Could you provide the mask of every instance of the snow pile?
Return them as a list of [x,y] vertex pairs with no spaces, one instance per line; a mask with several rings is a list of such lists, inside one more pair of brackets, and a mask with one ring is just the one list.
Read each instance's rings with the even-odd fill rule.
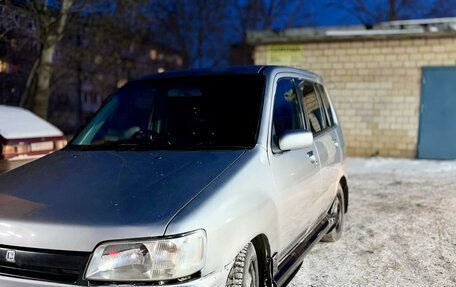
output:
[[320,243],[306,256],[302,268],[289,286],[299,287],[306,286],[402,286],[406,287],[425,286],[456,286],[456,222],[455,218],[456,202],[456,161],[438,161],[376,158],[366,159],[355,158],[348,160],[350,195],[350,204],[345,220],[343,237],[337,243]]
[[394,159],[392,158],[371,158],[367,159],[361,158],[352,158],[348,160],[348,172],[351,174],[385,173],[419,173],[423,172],[428,173],[435,173],[456,172],[456,160],[445,161],[427,160]]
[[59,129],[27,110],[22,108],[9,106],[0,105],[0,136],[6,139],[22,139],[27,138],[50,137],[61,136],[64,134]]

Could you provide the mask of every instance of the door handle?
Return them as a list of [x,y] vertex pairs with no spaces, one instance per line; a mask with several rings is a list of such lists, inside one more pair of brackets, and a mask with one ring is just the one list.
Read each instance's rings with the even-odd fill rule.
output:
[[310,160],[311,164],[316,164],[314,165],[318,164],[318,162],[315,156],[313,151],[309,151],[307,154],[308,159]]
[[333,139],[332,141],[335,146],[335,147],[339,147],[339,142],[338,144],[337,140]]

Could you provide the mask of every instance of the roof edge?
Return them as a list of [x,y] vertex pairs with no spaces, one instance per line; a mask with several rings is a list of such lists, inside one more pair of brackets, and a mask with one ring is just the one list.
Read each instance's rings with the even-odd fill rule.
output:
[[393,39],[424,38],[449,37],[456,37],[456,17],[450,18],[424,19],[384,22],[376,26],[369,28],[361,25],[349,26],[333,26],[314,28],[294,28],[282,30],[271,30],[247,31],[247,42],[253,45],[275,43],[302,42],[311,42],[364,40]]

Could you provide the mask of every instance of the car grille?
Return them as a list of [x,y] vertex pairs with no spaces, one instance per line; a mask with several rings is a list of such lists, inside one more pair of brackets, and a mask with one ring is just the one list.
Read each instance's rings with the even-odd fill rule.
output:
[[79,252],[69,252],[49,250],[45,250],[22,248],[0,245],[0,275],[28,279],[45,281],[59,283],[87,285],[83,283],[82,276],[91,253]]

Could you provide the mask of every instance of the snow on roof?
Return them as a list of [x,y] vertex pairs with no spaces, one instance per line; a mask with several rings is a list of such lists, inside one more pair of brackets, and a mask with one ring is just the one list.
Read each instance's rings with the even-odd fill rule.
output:
[[358,39],[376,39],[395,38],[399,39],[418,38],[426,38],[447,36],[456,37],[456,17],[450,18],[422,19],[385,22],[381,23],[372,27],[366,27],[361,25],[349,26],[318,27],[316,28],[292,28],[281,30],[269,30],[247,31],[247,41],[252,44],[276,43],[280,43],[302,41],[306,42],[323,41],[357,40]]
[[382,26],[401,26],[420,25],[424,25],[443,24],[456,23],[456,17],[449,17],[445,18],[439,18],[421,19],[401,20],[394,21],[384,22],[381,23]]
[[15,139],[32,138],[45,137],[62,136],[63,134],[60,130],[31,112],[25,109],[18,107],[0,105],[0,135],[6,139]]
[[397,29],[383,29],[379,30],[330,30],[326,31],[326,35],[329,36],[354,36],[375,35],[391,35],[406,34],[423,33],[425,29],[409,29],[405,30]]

